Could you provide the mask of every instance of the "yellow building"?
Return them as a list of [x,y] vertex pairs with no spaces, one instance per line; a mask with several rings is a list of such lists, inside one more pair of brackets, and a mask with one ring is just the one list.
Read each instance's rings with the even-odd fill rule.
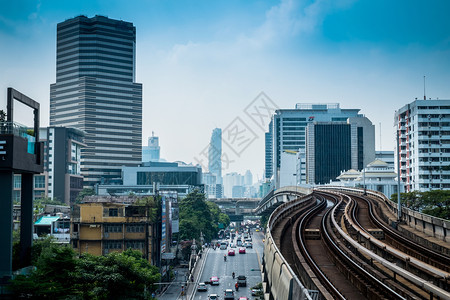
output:
[[80,254],[85,252],[95,255],[105,255],[112,252],[120,252],[130,249],[139,250],[152,264],[152,223],[149,208],[145,206],[137,206],[128,204],[109,202],[103,202],[97,201],[83,203],[74,206],[71,222],[71,239],[73,248]]

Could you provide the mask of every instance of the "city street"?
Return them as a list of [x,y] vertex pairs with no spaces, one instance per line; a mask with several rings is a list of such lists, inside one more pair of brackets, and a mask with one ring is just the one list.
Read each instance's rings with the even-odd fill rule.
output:
[[261,282],[260,263],[263,251],[263,244],[262,240],[264,237],[263,233],[252,230],[253,248],[246,248],[246,254],[239,254],[239,247],[235,248],[236,256],[227,256],[227,260],[225,263],[223,258],[230,248],[226,250],[219,250],[219,247],[215,250],[210,250],[203,268],[199,273],[200,278],[196,278],[196,282],[202,282],[209,281],[211,276],[215,276],[219,277],[220,284],[212,286],[207,284],[208,292],[195,292],[194,299],[203,300],[208,299],[208,294],[218,294],[222,300],[225,289],[231,289],[235,292],[235,287],[236,279],[231,278],[234,271],[236,276],[243,275],[247,276],[247,287],[240,287],[235,294],[235,298],[243,296],[252,299],[250,288]]

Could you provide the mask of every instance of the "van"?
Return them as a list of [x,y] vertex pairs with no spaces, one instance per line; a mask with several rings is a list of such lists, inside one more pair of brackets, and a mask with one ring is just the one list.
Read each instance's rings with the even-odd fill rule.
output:
[[227,242],[221,242],[220,246],[220,250],[226,250],[227,248]]

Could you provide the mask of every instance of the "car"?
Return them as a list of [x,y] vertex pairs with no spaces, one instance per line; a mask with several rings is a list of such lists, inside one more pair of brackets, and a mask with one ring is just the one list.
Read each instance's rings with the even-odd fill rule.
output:
[[210,278],[210,284],[213,285],[219,285],[219,278],[216,276],[214,276]]
[[236,248],[236,244],[232,243],[230,244],[230,248]]
[[258,227],[257,229],[256,227],[255,232],[259,232],[260,231]]
[[198,284],[197,291],[207,291],[207,287],[205,283],[202,282]]
[[220,297],[216,294],[211,294],[208,296],[208,300],[218,300],[219,298]]
[[232,300],[236,299],[234,297],[234,293],[232,289],[226,289],[224,292],[224,300]]
[[229,249],[228,252],[228,256],[235,256],[235,250],[233,249]]
[[248,298],[244,296],[241,296],[241,298],[240,296],[238,300],[248,300]]
[[246,252],[246,248],[244,247],[240,247],[239,250],[239,254],[245,254]]
[[262,289],[256,288],[252,288],[251,291],[251,295],[253,296],[257,296],[261,295],[262,291]]
[[252,244],[253,243],[249,242],[245,244],[245,247],[248,248],[252,248]]
[[237,284],[240,286],[246,287],[247,285],[246,276],[242,275],[239,275],[237,278]]

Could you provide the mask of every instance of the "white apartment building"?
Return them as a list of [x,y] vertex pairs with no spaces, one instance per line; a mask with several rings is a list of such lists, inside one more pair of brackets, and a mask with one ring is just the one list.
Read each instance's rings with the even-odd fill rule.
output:
[[427,191],[435,189],[450,189],[450,100],[416,100],[399,109],[395,114],[395,127],[399,137],[399,148],[396,144],[395,156],[400,156],[400,173],[401,179],[405,184],[405,191]]

